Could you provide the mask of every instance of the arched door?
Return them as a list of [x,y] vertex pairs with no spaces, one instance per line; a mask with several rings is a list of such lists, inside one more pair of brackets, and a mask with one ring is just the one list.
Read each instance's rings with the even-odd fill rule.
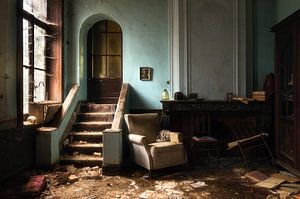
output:
[[104,20],[96,23],[92,26],[88,33],[88,80],[87,84],[88,88],[88,99],[90,102],[109,103],[116,103],[119,95],[122,84],[122,31],[120,26],[116,23],[112,21],[108,20]]

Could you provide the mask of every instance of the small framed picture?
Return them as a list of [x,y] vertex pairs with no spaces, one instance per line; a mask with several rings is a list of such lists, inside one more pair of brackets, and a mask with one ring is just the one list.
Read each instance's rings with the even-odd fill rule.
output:
[[152,68],[150,67],[140,67],[140,80],[145,81],[151,81],[152,79]]

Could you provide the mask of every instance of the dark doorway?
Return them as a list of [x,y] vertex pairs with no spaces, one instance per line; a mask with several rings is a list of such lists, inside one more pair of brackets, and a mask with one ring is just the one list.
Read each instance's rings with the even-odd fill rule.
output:
[[120,26],[116,23],[112,21],[108,20],[104,20],[96,23],[92,26],[88,33],[88,68],[87,97],[90,102],[107,103],[117,103],[118,98],[122,84],[122,31]]

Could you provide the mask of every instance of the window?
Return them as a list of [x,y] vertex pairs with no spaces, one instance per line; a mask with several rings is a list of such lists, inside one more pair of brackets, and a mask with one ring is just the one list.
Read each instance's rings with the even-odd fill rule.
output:
[[19,79],[22,79],[18,85],[19,99],[21,95],[23,100],[19,100],[18,107],[20,117],[18,118],[23,118],[23,114],[29,113],[29,107],[30,103],[50,100],[55,101],[61,101],[62,91],[62,82],[61,77],[62,65],[61,61],[62,53],[61,45],[62,39],[62,4],[60,0],[24,0],[20,2],[19,8],[20,12],[19,29],[22,35],[19,35],[19,48],[18,52],[20,52],[19,61]]

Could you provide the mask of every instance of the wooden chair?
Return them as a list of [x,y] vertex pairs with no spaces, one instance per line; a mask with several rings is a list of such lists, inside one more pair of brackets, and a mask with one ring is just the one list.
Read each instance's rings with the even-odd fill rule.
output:
[[[211,135],[211,120],[210,113],[208,112],[199,112],[201,113],[196,113],[194,118],[195,120],[194,134],[192,136],[192,149],[193,153],[198,155],[200,153],[207,153],[207,158],[210,158],[212,152],[215,153],[217,159],[217,163],[218,167],[220,163],[219,150],[219,140]],[[201,158],[203,157],[198,157]]]
[[262,130],[257,130],[256,127],[257,126],[250,121],[245,120],[247,121],[241,121],[232,125],[233,141],[227,144],[229,150],[233,148],[238,147],[240,151],[245,164],[246,165],[247,165],[251,162],[253,162],[263,160],[271,159],[272,163],[274,163],[274,158],[265,138],[269,135]]

